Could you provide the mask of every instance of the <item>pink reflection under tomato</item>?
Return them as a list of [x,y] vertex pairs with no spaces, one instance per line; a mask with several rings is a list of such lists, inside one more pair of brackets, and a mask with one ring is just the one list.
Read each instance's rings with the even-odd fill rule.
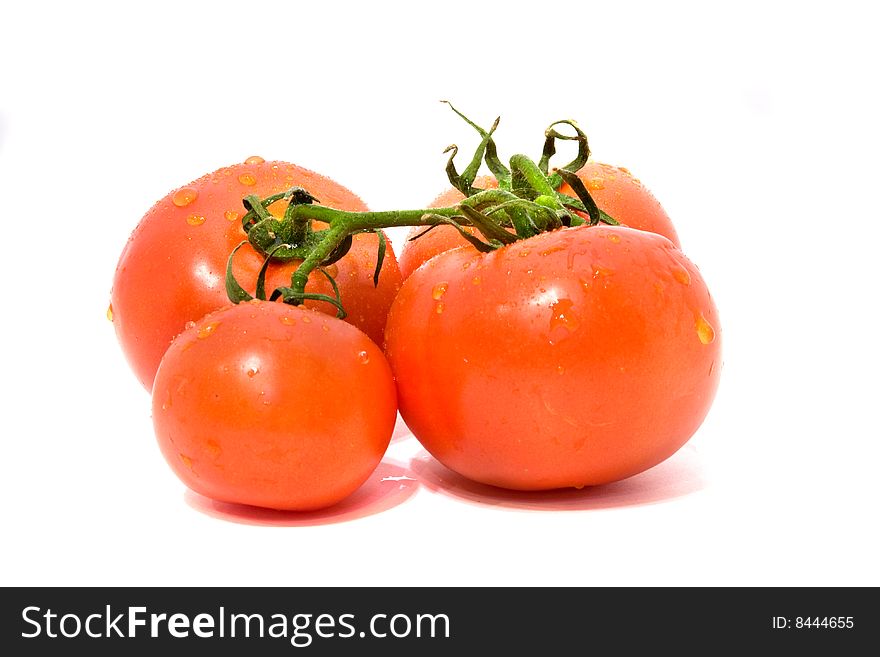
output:
[[387,459],[382,461],[366,482],[350,496],[329,508],[314,511],[300,512],[283,511],[217,501],[187,490],[184,495],[185,502],[196,510],[212,517],[242,524],[272,526],[313,526],[347,522],[386,511],[403,503],[414,494],[418,486],[416,479],[404,465]]
[[614,483],[580,489],[560,489],[536,492],[513,491],[474,482],[448,469],[424,451],[410,461],[410,467],[424,487],[433,492],[444,494],[476,504],[526,510],[560,510],[564,511],[593,510],[660,503],[695,493],[705,487],[699,455],[695,447],[688,445],[662,463],[636,476]]

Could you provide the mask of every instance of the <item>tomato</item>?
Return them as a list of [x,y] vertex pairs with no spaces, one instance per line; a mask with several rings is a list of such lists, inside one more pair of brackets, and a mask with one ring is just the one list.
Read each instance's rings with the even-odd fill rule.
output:
[[309,510],[333,505],[357,489],[375,469],[389,444],[396,418],[395,389],[390,369],[380,349],[365,334],[348,324],[318,312],[279,303],[252,301],[212,312],[174,340],[161,362],[153,390],[153,421],[161,451],[176,474],[190,489],[216,500],[287,510]]
[[719,380],[721,333],[716,309],[698,269],[666,237],[624,226],[582,226],[547,232],[482,255],[466,246],[432,257],[405,281],[391,309],[386,332],[386,352],[398,385],[399,407],[403,420],[428,451],[449,468],[476,481],[512,489],[533,490],[603,484],[642,472],[669,457],[693,435],[709,410]]
[[[677,246],[681,246],[673,224],[660,204],[647,188],[625,168],[589,161],[578,173],[597,205],[616,220],[627,226],[660,234],[670,239]],[[422,237],[407,242],[400,255],[399,264],[404,280],[425,261],[437,254],[466,243],[454,227],[448,226],[438,226]],[[457,203],[464,197],[457,189],[450,188],[436,199],[429,207],[447,207]],[[479,188],[486,189],[498,187],[495,177],[484,176],[477,179],[474,184]],[[575,193],[566,183],[558,190],[575,198]],[[420,227],[414,227],[408,237],[412,237],[425,230]]]
[[[141,383],[150,390],[159,362],[171,341],[188,323],[230,303],[225,290],[224,277],[228,255],[246,236],[241,226],[242,199],[252,193],[263,198],[298,185],[305,188],[325,205],[344,210],[361,211],[367,208],[357,196],[332,180],[292,164],[249,158],[246,162],[223,168],[169,193],[148,211],[129,239],[117,266],[111,296],[111,315],[125,355]],[[375,234],[357,234],[348,255],[327,268],[337,281],[349,321],[381,344],[387,312],[402,280],[392,249],[387,251],[377,288],[373,280],[379,237]],[[247,244],[236,253],[233,271],[238,281],[253,294],[256,278],[265,257]],[[267,290],[290,283],[290,277],[299,262],[272,263],[267,278]],[[319,273],[314,271],[306,291],[334,295],[329,282]],[[331,314],[337,311],[331,304],[320,301],[307,301],[306,305]],[[273,214],[282,215],[286,204],[279,202],[270,207]]]

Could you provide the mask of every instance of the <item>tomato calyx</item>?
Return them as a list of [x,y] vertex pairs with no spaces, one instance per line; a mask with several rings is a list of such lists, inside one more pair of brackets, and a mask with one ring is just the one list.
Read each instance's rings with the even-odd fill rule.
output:
[[[249,196],[242,200],[247,213],[241,219],[249,243],[266,258],[257,278],[255,296],[245,291],[232,274],[233,257],[244,242],[234,249],[227,262],[226,287],[228,298],[236,304],[253,298],[266,300],[265,277],[270,261],[301,261],[291,277],[291,286],[275,288],[267,298],[297,305],[307,300],[325,301],[335,306],[339,317],[344,319],[345,313],[336,283],[325,267],[342,258],[351,247],[353,236],[374,231],[379,237],[377,263],[373,279],[377,286],[387,244],[381,229],[423,225],[427,229],[410,239],[417,239],[438,225],[451,225],[476,249],[485,252],[562,227],[619,223],[599,208],[576,173],[589,160],[590,152],[586,134],[571,120],[556,121],[547,128],[541,157],[537,162],[522,154],[512,155],[507,167],[500,161],[493,135],[501,119],[495,120],[489,130],[484,130],[447,101],[443,101],[481,136],[481,140],[466,168],[460,174],[453,162],[460,149],[454,143],[443,152],[450,153],[445,171],[451,184],[466,197],[457,205],[443,208],[365,212],[343,211],[320,205],[318,199],[300,186],[263,198]],[[577,142],[577,155],[565,167],[551,170],[549,163],[555,154],[557,139]],[[335,296],[308,293],[304,290],[312,272],[317,270],[329,279]],[[497,178],[498,188],[481,190],[473,184],[483,162]],[[280,219],[269,212],[268,206],[283,200],[289,203]],[[565,124],[574,130],[575,135],[565,135],[555,128]],[[574,197],[558,191],[565,182],[576,193]],[[469,227],[476,228],[482,238],[470,231]],[[316,231],[315,223],[327,225]]]

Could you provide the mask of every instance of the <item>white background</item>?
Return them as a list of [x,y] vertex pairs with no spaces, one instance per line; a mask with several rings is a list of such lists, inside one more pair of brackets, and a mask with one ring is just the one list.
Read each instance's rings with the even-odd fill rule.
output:
[[[864,3],[707,3],[545,2],[339,3],[328,2],[14,3],[5,9],[0,54],[0,182],[5,230],[2,251],[2,475],[3,509],[0,584],[226,585],[461,584],[488,585],[878,585],[878,438],[877,408],[878,166],[877,40]],[[423,206],[446,187],[441,150],[453,141],[471,149],[475,135],[438,101],[447,97],[484,125],[501,113],[498,139],[503,155],[540,152],[543,128],[555,119],[574,117],[588,131],[596,159],[629,167],[660,199],[676,225],[686,253],[700,266],[717,302],[723,323],[725,360],[719,397],[702,429],[677,456],[637,478],[590,492],[510,495],[462,482],[431,463],[413,438],[398,434],[385,463],[361,492],[338,508],[319,514],[235,513],[187,493],[160,457],[152,433],[149,397],[129,372],[105,314],[115,262],[129,233],[155,199],[205,173],[252,155],[289,160],[331,176],[363,197],[373,209]]]

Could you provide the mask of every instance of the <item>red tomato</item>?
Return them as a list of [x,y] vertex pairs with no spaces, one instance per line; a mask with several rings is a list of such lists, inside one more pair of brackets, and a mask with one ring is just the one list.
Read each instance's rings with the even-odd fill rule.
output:
[[161,451],[178,477],[194,491],[217,500],[287,510],[309,510],[333,505],[357,489],[378,465],[390,441],[396,417],[395,387],[383,352],[360,330],[327,315],[278,303],[252,301],[222,309],[207,316],[174,340],[161,362],[153,391],[153,420]]
[[583,226],[544,233],[483,255],[468,247],[448,251],[429,260],[406,280],[391,309],[386,332],[386,353],[397,381],[401,416],[417,438],[444,465],[473,480],[511,489],[533,490],[601,484],[628,477],[658,464],[679,449],[701,425],[714,396],[719,377],[721,333],[716,309],[698,269],[664,236],[624,227]]
[[[678,236],[670,219],[657,200],[627,169],[589,161],[578,173],[598,206],[616,220],[627,226],[660,234],[670,239],[676,246],[680,247]],[[406,244],[400,255],[400,269],[404,280],[425,261],[437,254],[466,243],[452,226],[438,226],[424,236]],[[451,188],[436,199],[429,207],[446,207],[454,205],[464,198],[458,190]],[[477,179],[474,186],[485,189],[498,187],[495,177],[484,176]],[[575,198],[575,193],[566,183],[558,190]],[[423,231],[424,227],[415,227],[410,231],[409,238]]]
[[[246,238],[240,220],[245,211],[241,200],[248,195],[268,196],[298,185],[304,187],[325,205],[344,210],[361,211],[368,209],[358,197],[334,181],[292,164],[249,158],[246,162],[218,170],[168,194],[149,210],[129,239],[117,266],[111,296],[111,314],[119,341],[134,372],[145,387],[150,390],[159,362],[171,341],[189,323],[229,303],[224,283],[227,258],[234,247]],[[389,245],[377,288],[373,281],[379,238],[374,234],[357,234],[348,255],[327,268],[337,281],[349,321],[381,344],[387,312],[401,282],[398,265]],[[253,295],[257,274],[265,258],[248,244],[237,251],[233,270],[238,281]],[[290,283],[290,277],[299,262],[272,264],[267,277],[267,291]],[[314,271],[306,290],[333,296],[332,288],[324,276]],[[332,304],[307,300],[306,305],[331,314],[337,313]],[[285,204],[279,201],[269,209],[275,214],[283,215]]]

